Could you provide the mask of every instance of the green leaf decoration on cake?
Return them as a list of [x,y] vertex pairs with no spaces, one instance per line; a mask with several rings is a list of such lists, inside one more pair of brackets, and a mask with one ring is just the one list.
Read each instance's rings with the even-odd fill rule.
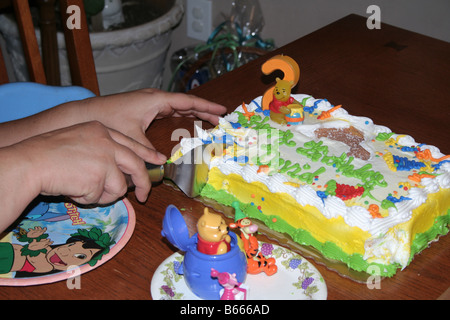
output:
[[235,112],[238,116],[238,121],[241,125],[245,126],[248,125],[248,121],[246,117],[240,112],[237,111]]
[[392,201],[385,199],[381,202],[381,207],[386,210],[390,208],[396,208],[395,204]]
[[334,180],[330,180],[327,182],[327,186],[326,191],[327,195],[334,196],[336,195],[337,182]]
[[379,133],[375,139],[378,141],[384,141],[388,140],[391,136],[395,134],[395,133],[390,132],[392,133]]
[[313,97],[309,96],[307,97],[306,97],[302,100],[301,104],[302,106],[306,106],[307,99],[308,100]]

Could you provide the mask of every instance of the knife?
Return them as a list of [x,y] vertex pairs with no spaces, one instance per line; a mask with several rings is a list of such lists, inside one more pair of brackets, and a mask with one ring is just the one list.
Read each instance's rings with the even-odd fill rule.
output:
[[191,198],[198,196],[205,185],[206,184],[209,170],[209,164],[213,156],[220,155],[223,151],[223,144],[212,143],[214,144],[201,145],[196,147],[173,162],[162,165],[157,165],[146,163],[146,167],[148,171],[152,184],[158,183],[165,179],[171,180],[181,191]]

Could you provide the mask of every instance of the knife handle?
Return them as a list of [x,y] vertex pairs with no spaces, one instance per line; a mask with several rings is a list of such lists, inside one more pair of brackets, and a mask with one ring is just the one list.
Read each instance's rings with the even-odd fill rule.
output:
[[162,181],[164,176],[164,165],[157,165],[145,162],[146,167],[151,181],[153,183],[157,183]]

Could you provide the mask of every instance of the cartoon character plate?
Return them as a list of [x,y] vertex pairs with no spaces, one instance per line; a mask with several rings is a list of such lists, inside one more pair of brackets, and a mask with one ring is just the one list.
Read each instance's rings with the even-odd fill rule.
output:
[[31,205],[14,227],[6,233],[0,234],[0,285],[11,286],[24,286],[50,283],[67,279],[94,269],[106,262],[119,252],[129,240],[134,230],[135,224],[135,212],[129,201],[124,199],[109,206],[82,208],[68,202],[39,202]]
[[[272,277],[262,273],[255,275],[248,275],[244,284],[248,289],[247,296],[247,300],[325,300],[327,297],[327,288],[324,280],[322,276],[314,266],[301,256],[285,248],[267,243],[260,243],[261,250],[266,257],[275,257],[278,270]],[[176,270],[179,268],[183,260],[183,255],[177,252],[172,255],[163,262],[161,264],[155,272],[151,284],[151,294],[153,299],[174,300],[199,300],[201,299],[189,290],[182,275],[177,274]]]

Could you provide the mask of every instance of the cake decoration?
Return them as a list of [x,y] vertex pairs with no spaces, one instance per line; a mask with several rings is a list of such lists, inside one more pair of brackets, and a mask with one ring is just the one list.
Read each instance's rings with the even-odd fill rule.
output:
[[[190,237],[187,225],[180,211],[174,205],[170,205],[166,208],[166,212],[163,221],[162,235],[168,239],[172,244],[182,251],[184,251],[184,256],[182,262],[177,268],[176,273],[182,275],[187,286],[195,295],[203,299],[214,300],[219,300],[222,286],[217,280],[211,277],[211,270],[213,269],[228,273],[233,275],[239,283],[244,283],[247,277],[247,261],[245,255],[238,246],[238,238],[233,232],[229,232],[225,236],[231,238],[227,242],[229,246],[226,252],[218,252],[215,254],[211,252],[205,253],[199,252],[198,243],[199,238],[197,233]],[[219,214],[211,213],[205,207],[203,218],[206,218],[206,222],[217,227],[223,226],[222,219]],[[218,238],[223,238],[224,231],[213,232]],[[200,229],[204,228],[201,217],[198,222]]]
[[332,140],[340,141],[351,147],[347,155],[364,160],[368,160],[370,157],[370,153],[360,145],[364,140],[364,134],[352,126],[348,128],[337,129],[335,128],[322,128],[315,130],[316,138],[326,137]]
[[[300,73],[300,69],[298,64],[291,57],[282,55],[277,55],[266,61],[263,65],[261,69],[263,73],[267,75],[279,70],[283,72],[284,76],[282,80],[286,81],[291,83],[291,88],[298,84]],[[268,110],[270,102],[272,102],[275,86],[273,86],[264,93],[262,100],[262,110]]]
[[286,81],[276,77],[276,84],[273,90],[273,96],[272,100],[269,104],[270,115],[270,119],[275,122],[281,124],[291,124],[303,121],[303,106],[291,96],[291,89],[294,85],[294,81]]
[[[235,210],[235,222],[230,224],[230,228],[235,229],[239,229],[241,233],[240,239],[241,239],[243,245],[243,249],[246,254],[247,260],[247,274],[258,274],[262,272],[270,276],[277,272],[276,260],[273,258],[266,258],[262,251],[259,247],[259,243],[254,234],[258,231],[258,226],[245,216],[239,207],[239,203],[235,201],[232,205]],[[258,210],[261,210],[260,205]]]
[[197,250],[202,253],[206,254],[215,255],[220,255],[226,253],[230,250],[230,246],[231,238],[228,234],[228,228],[223,218],[218,214],[210,213],[208,208],[205,208],[203,214],[198,221],[197,226],[198,233]]
[[[219,125],[211,131],[203,131],[201,137],[210,137],[200,142],[195,138],[190,138],[190,145],[227,138],[226,153],[211,160],[207,184],[201,192],[202,196],[228,206],[236,202],[248,218],[261,221],[274,231],[288,234],[295,242],[316,248],[326,258],[341,261],[354,270],[367,272],[368,268],[378,267],[381,276],[392,276],[400,269],[407,267],[417,253],[438,236],[447,234],[450,217],[450,159],[436,147],[416,142],[411,136],[394,133],[388,128],[374,123],[370,118],[350,115],[342,105],[333,106],[327,99],[316,99],[310,95],[295,94],[290,97],[301,105],[305,117],[300,125],[292,125],[272,118],[272,111],[268,114],[269,106],[273,99],[274,86],[261,96],[242,106],[220,120]],[[285,56],[277,56],[263,64],[262,73],[268,73],[282,67],[286,78],[280,80],[297,83],[300,72],[293,64],[293,60]]]

